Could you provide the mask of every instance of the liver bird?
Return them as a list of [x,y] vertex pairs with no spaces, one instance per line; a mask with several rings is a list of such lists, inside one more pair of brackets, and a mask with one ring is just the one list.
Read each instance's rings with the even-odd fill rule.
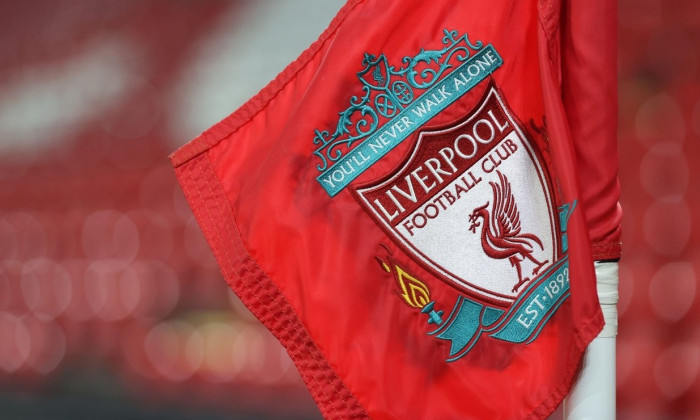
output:
[[[499,183],[489,182],[493,191],[493,205],[489,211],[489,202],[474,209],[469,218],[471,223],[470,230],[475,234],[477,227],[482,226],[481,235],[482,246],[485,254],[494,259],[508,259],[517,270],[518,281],[511,291],[516,292],[521,286],[529,281],[530,277],[523,277],[521,264],[526,258],[536,264],[531,274],[535,276],[548,261],[539,262],[532,254],[536,245],[544,249],[541,240],[532,233],[523,233],[521,229],[520,216],[509,180],[498,170]],[[483,226],[479,220],[483,219]]]

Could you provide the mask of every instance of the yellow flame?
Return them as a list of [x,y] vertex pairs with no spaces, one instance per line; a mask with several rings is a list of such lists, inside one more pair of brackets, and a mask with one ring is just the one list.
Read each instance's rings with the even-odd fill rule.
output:
[[381,261],[381,265],[384,270],[388,273],[391,273],[391,269],[390,268],[385,262]]
[[430,291],[426,285],[416,278],[412,276],[396,264],[396,278],[401,290],[401,296],[408,305],[412,307],[421,309],[430,302]]

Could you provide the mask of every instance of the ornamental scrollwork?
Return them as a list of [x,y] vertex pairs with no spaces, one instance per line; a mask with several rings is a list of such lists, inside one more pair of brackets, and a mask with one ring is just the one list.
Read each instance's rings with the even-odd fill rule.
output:
[[315,130],[313,142],[317,147],[314,153],[321,160],[316,169],[321,172],[325,171],[343,156],[344,152],[351,149],[353,144],[372,135],[379,127],[381,123],[394,117],[417,98],[422,92],[437,83],[446,72],[466,61],[474,51],[480,50],[483,46],[481,40],[474,43],[470,41],[467,34],[461,35],[455,30],[449,31],[445,28],[442,40],[443,48],[436,50],[421,49],[416,55],[404,57],[401,61],[402,67],[396,68],[390,64],[384,53],[377,56],[365,52],[362,62],[363,69],[356,74],[362,85],[363,96],[351,96],[348,108],[339,113],[339,118],[334,131],[322,130]]

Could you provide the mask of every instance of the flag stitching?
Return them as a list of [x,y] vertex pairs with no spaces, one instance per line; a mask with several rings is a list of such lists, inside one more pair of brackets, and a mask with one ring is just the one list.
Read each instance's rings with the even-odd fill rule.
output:
[[[344,404],[349,414],[355,411],[349,407],[348,401],[353,401],[363,417],[367,415],[344,383],[337,375],[331,376],[328,369],[332,369],[329,362],[320,352],[308,351],[300,347],[300,339],[292,335],[306,335],[309,345],[316,348],[315,344],[308,336],[308,332],[302,333],[276,322],[278,317],[270,317],[267,322],[278,334],[285,333],[292,333],[287,341],[291,341],[292,349],[297,355],[295,362],[300,364],[311,358],[315,364],[315,368],[304,368],[300,369],[314,386],[314,391],[323,395],[325,401],[319,400],[319,408],[323,410],[326,416],[330,414],[342,415],[332,406],[332,402],[340,399]],[[230,258],[227,252],[223,251],[225,247],[223,237],[215,222],[218,218],[211,213],[210,207],[205,205],[209,219],[212,223],[206,223],[204,227],[209,233],[208,238],[216,238],[217,243],[212,246],[219,250],[218,254],[224,258],[233,273],[245,287],[245,281],[235,270],[236,266]],[[270,293],[269,286],[265,285],[254,273],[247,268],[244,260],[250,261],[258,270],[262,278],[267,278],[262,269],[253,258],[247,255],[243,259],[234,245],[234,251],[239,259],[239,265],[251,278],[255,280],[271,301],[275,300]],[[201,174],[197,175],[205,182],[211,195],[215,200],[218,210],[223,214],[224,210],[212,187],[211,182],[205,173],[207,168],[203,166],[203,162],[192,161]],[[309,369],[320,373],[323,380],[327,381],[330,386],[341,387],[345,391],[334,397],[341,397],[332,399],[327,393],[324,386],[320,383],[316,375],[308,372]],[[289,325],[295,324],[290,313],[291,307],[287,302],[283,307],[281,314]],[[268,305],[261,301],[259,296],[248,288],[244,288],[258,303],[263,310],[269,312]],[[227,218],[222,219],[230,240],[235,244],[237,242],[231,231],[232,227],[227,223]],[[209,166],[209,171],[218,181],[211,160],[204,154],[200,159],[206,159]],[[188,196],[192,196],[191,188],[189,183],[184,183],[183,188]],[[188,171],[192,185],[196,185],[196,178],[192,171]],[[196,215],[204,221],[203,215],[197,209],[201,206],[194,206]],[[200,199],[203,203],[205,199],[201,189],[196,187]],[[214,231],[205,227],[209,224],[213,224]],[[229,207],[234,224],[235,222],[235,215]],[[273,285],[273,290],[279,292],[277,287]],[[280,294],[279,298],[285,300],[284,296]],[[223,187],[217,183],[217,187]],[[243,247],[243,252],[247,253]]]

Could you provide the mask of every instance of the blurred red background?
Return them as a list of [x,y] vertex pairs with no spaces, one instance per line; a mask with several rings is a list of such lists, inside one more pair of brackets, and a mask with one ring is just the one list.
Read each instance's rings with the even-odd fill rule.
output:
[[[176,183],[166,155],[241,105],[317,37],[342,4],[341,0],[263,1],[128,0],[113,2],[81,0],[16,2],[0,0],[0,273],[0,418],[167,418],[171,419],[266,418],[320,418],[285,351],[227,288]],[[620,268],[620,332],[618,342],[618,419],[700,419],[700,331],[695,320],[700,313],[696,297],[700,270],[700,190],[695,186],[700,179],[700,4],[695,0],[620,0],[620,148],[624,219],[624,256]]]

